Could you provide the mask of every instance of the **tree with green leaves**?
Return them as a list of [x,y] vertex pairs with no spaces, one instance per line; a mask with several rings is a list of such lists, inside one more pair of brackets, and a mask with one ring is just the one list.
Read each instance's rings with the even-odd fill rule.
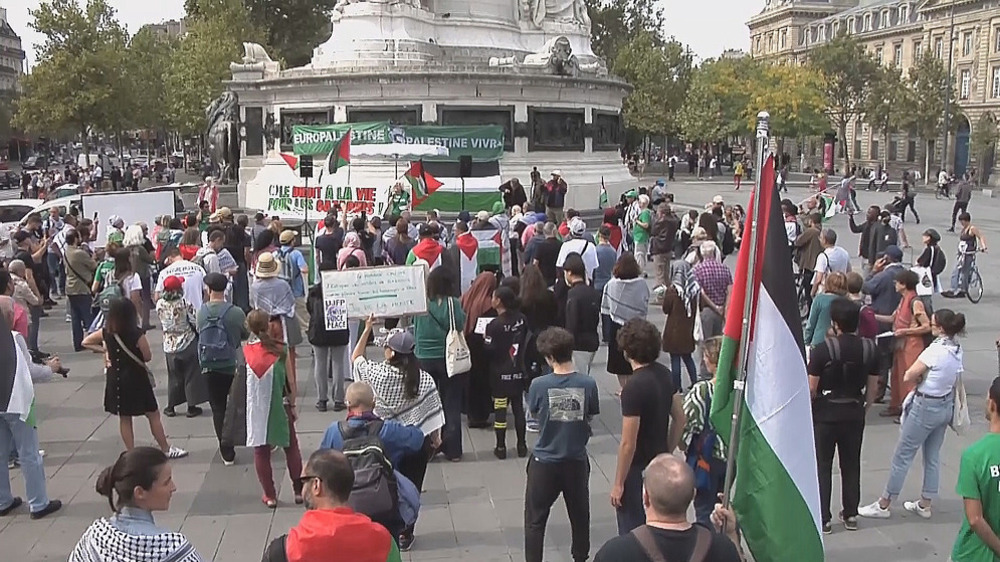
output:
[[678,132],[676,116],[685,99],[691,78],[693,57],[689,49],[674,39],[661,44],[650,32],[641,31],[619,52],[614,62],[615,73],[629,82],[635,90],[625,99],[623,111],[626,126],[644,135],[672,135]]
[[[847,34],[843,34],[811,50],[809,54],[809,64],[823,76],[823,91],[827,114],[831,122],[836,126],[840,143],[846,143],[846,126],[863,114],[870,91],[869,85],[873,82],[878,72],[878,65],[856,38]],[[849,168],[851,156],[847,146],[845,146],[845,169]]]
[[947,70],[941,60],[926,50],[908,71],[907,80],[909,92],[909,103],[907,109],[906,127],[917,134],[925,143],[925,167],[924,172],[925,182],[930,182],[931,160],[932,153],[931,142],[940,137],[943,124],[946,96],[951,96],[951,123],[957,123],[956,115],[962,110],[957,106],[955,88],[950,83]]
[[829,120],[826,115],[823,94],[823,77],[812,67],[787,64],[764,64],[754,80],[746,85],[750,92],[748,103],[744,112],[744,118],[750,131],[756,127],[758,113],[762,110],[769,111],[771,136],[781,141],[786,138],[798,138],[821,135],[829,129]]
[[[273,48],[272,58],[283,61],[286,67],[298,67],[306,65],[311,61],[313,49],[328,39],[331,34],[330,24],[332,12],[338,0],[244,0],[245,7],[254,25],[266,32],[266,44]],[[204,0],[185,0],[186,13],[190,16],[199,16],[207,12],[203,8]]]
[[707,60],[693,72],[689,91],[678,115],[679,127],[684,137],[690,141],[715,142],[750,132],[753,128],[747,126],[746,113],[762,63],[751,58],[738,59]]
[[116,18],[115,11],[106,0],[87,0],[84,7],[76,0],[45,0],[34,10],[28,10],[33,19],[30,26],[45,38],[37,50],[37,62],[32,71],[23,78],[23,94],[19,100],[14,118],[14,125],[29,132],[50,134],[70,130],[81,135],[85,153],[89,153],[87,140],[90,132],[113,132],[118,124],[121,101],[129,86],[122,81],[128,35]]
[[664,19],[663,8],[654,0],[587,0],[588,11],[592,22],[591,37],[594,52],[606,61],[613,73],[618,73],[614,66],[620,50],[630,43],[642,32],[648,33],[655,43],[667,42],[662,34]]
[[231,77],[229,65],[241,59],[243,42],[252,42],[266,44],[264,31],[253,23],[241,0],[196,0],[199,7],[190,20],[187,33],[176,50],[168,70],[165,81],[167,114],[172,128],[183,135],[199,135],[203,133],[206,125],[204,112],[209,103],[223,91],[223,81]]
[[124,86],[131,100],[128,128],[166,130],[169,126],[166,109],[166,72],[172,63],[174,54],[179,45],[179,40],[156,33],[149,27],[142,27],[130,40],[127,51]]
[[891,135],[899,130],[905,125],[908,118],[910,93],[903,80],[901,71],[897,68],[879,66],[874,78],[869,86],[869,92],[863,110],[866,121],[870,124],[874,132],[881,132],[883,140],[882,163],[883,167],[887,167],[888,149]]

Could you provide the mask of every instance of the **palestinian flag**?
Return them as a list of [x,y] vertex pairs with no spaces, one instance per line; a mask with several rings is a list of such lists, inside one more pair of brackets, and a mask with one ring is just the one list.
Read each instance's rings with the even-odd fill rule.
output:
[[464,293],[471,285],[475,278],[480,272],[478,261],[478,255],[479,243],[477,237],[470,233],[466,233],[457,237],[455,243],[458,249],[460,265],[460,277],[461,293]]
[[403,177],[411,185],[413,207],[415,208],[425,201],[428,197],[440,188],[443,184],[432,175],[426,171],[423,161],[411,162],[411,165]]
[[335,174],[341,168],[350,165],[351,157],[351,140],[352,130],[348,129],[340,139],[335,143],[327,160],[325,168],[330,175]]
[[[462,183],[458,161],[425,160],[417,163],[425,174],[441,185],[436,188],[427,190],[427,197],[421,200],[417,198],[418,192],[414,191],[413,210],[437,209],[444,212],[457,212],[468,209],[473,215],[480,210],[491,210],[495,202],[502,201],[502,195],[498,189],[505,181],[501,176],[500,161],[473,161],[471,174],[465,178],[465,204],[462,203]],[[453,151],[451,158],[458,158]]]
[[428,270],[432,270],[441,265],[442,261],[442,256],[444,249],[439,242],[431,238],[426,238],[421,240],[413,247],[409,253],[406,261],[406,265],[412,265],[419,260],[426,262],[429,266]]
[[609,206],[609,201],[608,194],[605,187],[603,183],[603,178],[602,182],[599,199],[599,209],[603,209]]
[[826,209],[824,216],[824,222],[833,218],[837,212],[837,206],[834,201],[834,196],[823,193],[819,202],[821,207]]
[[470,232],[478,241],[477,261],[479,272],[486,268],[498,268],[506,276],[511,276],[511,261],[509,245],[509,241],[502,231],[491,224],[492,228],[474,229]]
[[266,445],[285,447],[289,446],[290,438],[288,419],[283,402],[283,393],[286,383],[286,360],[266,350],[260,342],[244,345],[244,352],[247,368],[246,386],[247,394],[246,446],[251,447]]
[[15,343],[12,328],[2,314],[0,316],[0,354],[5,360],[0,362],[0,413],[17,414],[20,419],[34,426],[33,414],[34,392],[27,357]]
[[283,160],[293,171],[297,171],[299,167],[299,157],[293,154],[280,153],[280,155]]
[[[824,557],[821,529],[820,503],[810,397],[804,360],[802,329],[796,302],[790,252],[780,210],[779,195],[775,187],[773,159],[769,158],[762,172],[760,185],[765,186],[750,203],[749,217],[755,216],[757,203],[762,207],[759,215],[757,254],[754,271],[748,271],[751,244],[748,237],[740,249],[734,286],[727,316],[711,414],[711,421],[732,452],[730,440],[735,393],[734,382],[738,380],[741,367],[738,362],[745,302],[750,299],[749,356],[744,397],[739,423],[733,504],[749,548],[758,562],[783,562],[791,560],[823,561]],[[747,293],[748,277],[753,280]]]

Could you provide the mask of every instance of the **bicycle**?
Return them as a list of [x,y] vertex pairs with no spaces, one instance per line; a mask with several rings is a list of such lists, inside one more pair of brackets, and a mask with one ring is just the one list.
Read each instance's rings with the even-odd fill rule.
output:
[[801,269],[794,274],[796,289],[796,301],[801,320],[804,322],[808,321],[812,301],[811,296],[811,287],[804,286],[803,279],[804,272]]
[[966,296],[971,303],[978,304],[982,299],[984,292],[984,288],[983,281],[976,262],[976,252],[967,252],[963,255],[971,256],[971,262],[968,267]]

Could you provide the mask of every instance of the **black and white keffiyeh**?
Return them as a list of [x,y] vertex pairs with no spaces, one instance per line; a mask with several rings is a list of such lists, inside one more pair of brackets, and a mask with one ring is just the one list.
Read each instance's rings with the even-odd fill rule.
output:
[[86,531],[69,557],[69,562],[202,562],[202,558],[182,533],[168,532],[150,535],[136,535],[127,533],[116,528],[106,519],[102,518],[95,521]]
[[365,382],[372,387],[376,399],[375,414],[385,420],[394,420],[404,425],[419,427],[426,436],[443,427],[445,419],[442,404],[434,381],[430,374],[421,369],[418,395],[414,398],[405,398],[404,393],[403,374],[396,368],[385,362],[370,361],[360,356],[354,363],[354,380]]

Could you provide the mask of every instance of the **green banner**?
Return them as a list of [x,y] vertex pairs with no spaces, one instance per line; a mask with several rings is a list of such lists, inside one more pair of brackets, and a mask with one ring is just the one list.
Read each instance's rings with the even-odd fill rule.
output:
[[293,139],[294,153],[298,155],[324,155],[330,152],[335,142],[341,138],[348,129],[352,130],[352,144],[429,144],[449,147],[449,156],[430,158],[426,160],[456,161],[462,156],[470,156],[477,161],[493,161],[502,159],[504,150],[504,135],[502,127],[493,125],[478,126],[391,126],[387,123],[359,123],[355,124],[303,125],[293,126]]

